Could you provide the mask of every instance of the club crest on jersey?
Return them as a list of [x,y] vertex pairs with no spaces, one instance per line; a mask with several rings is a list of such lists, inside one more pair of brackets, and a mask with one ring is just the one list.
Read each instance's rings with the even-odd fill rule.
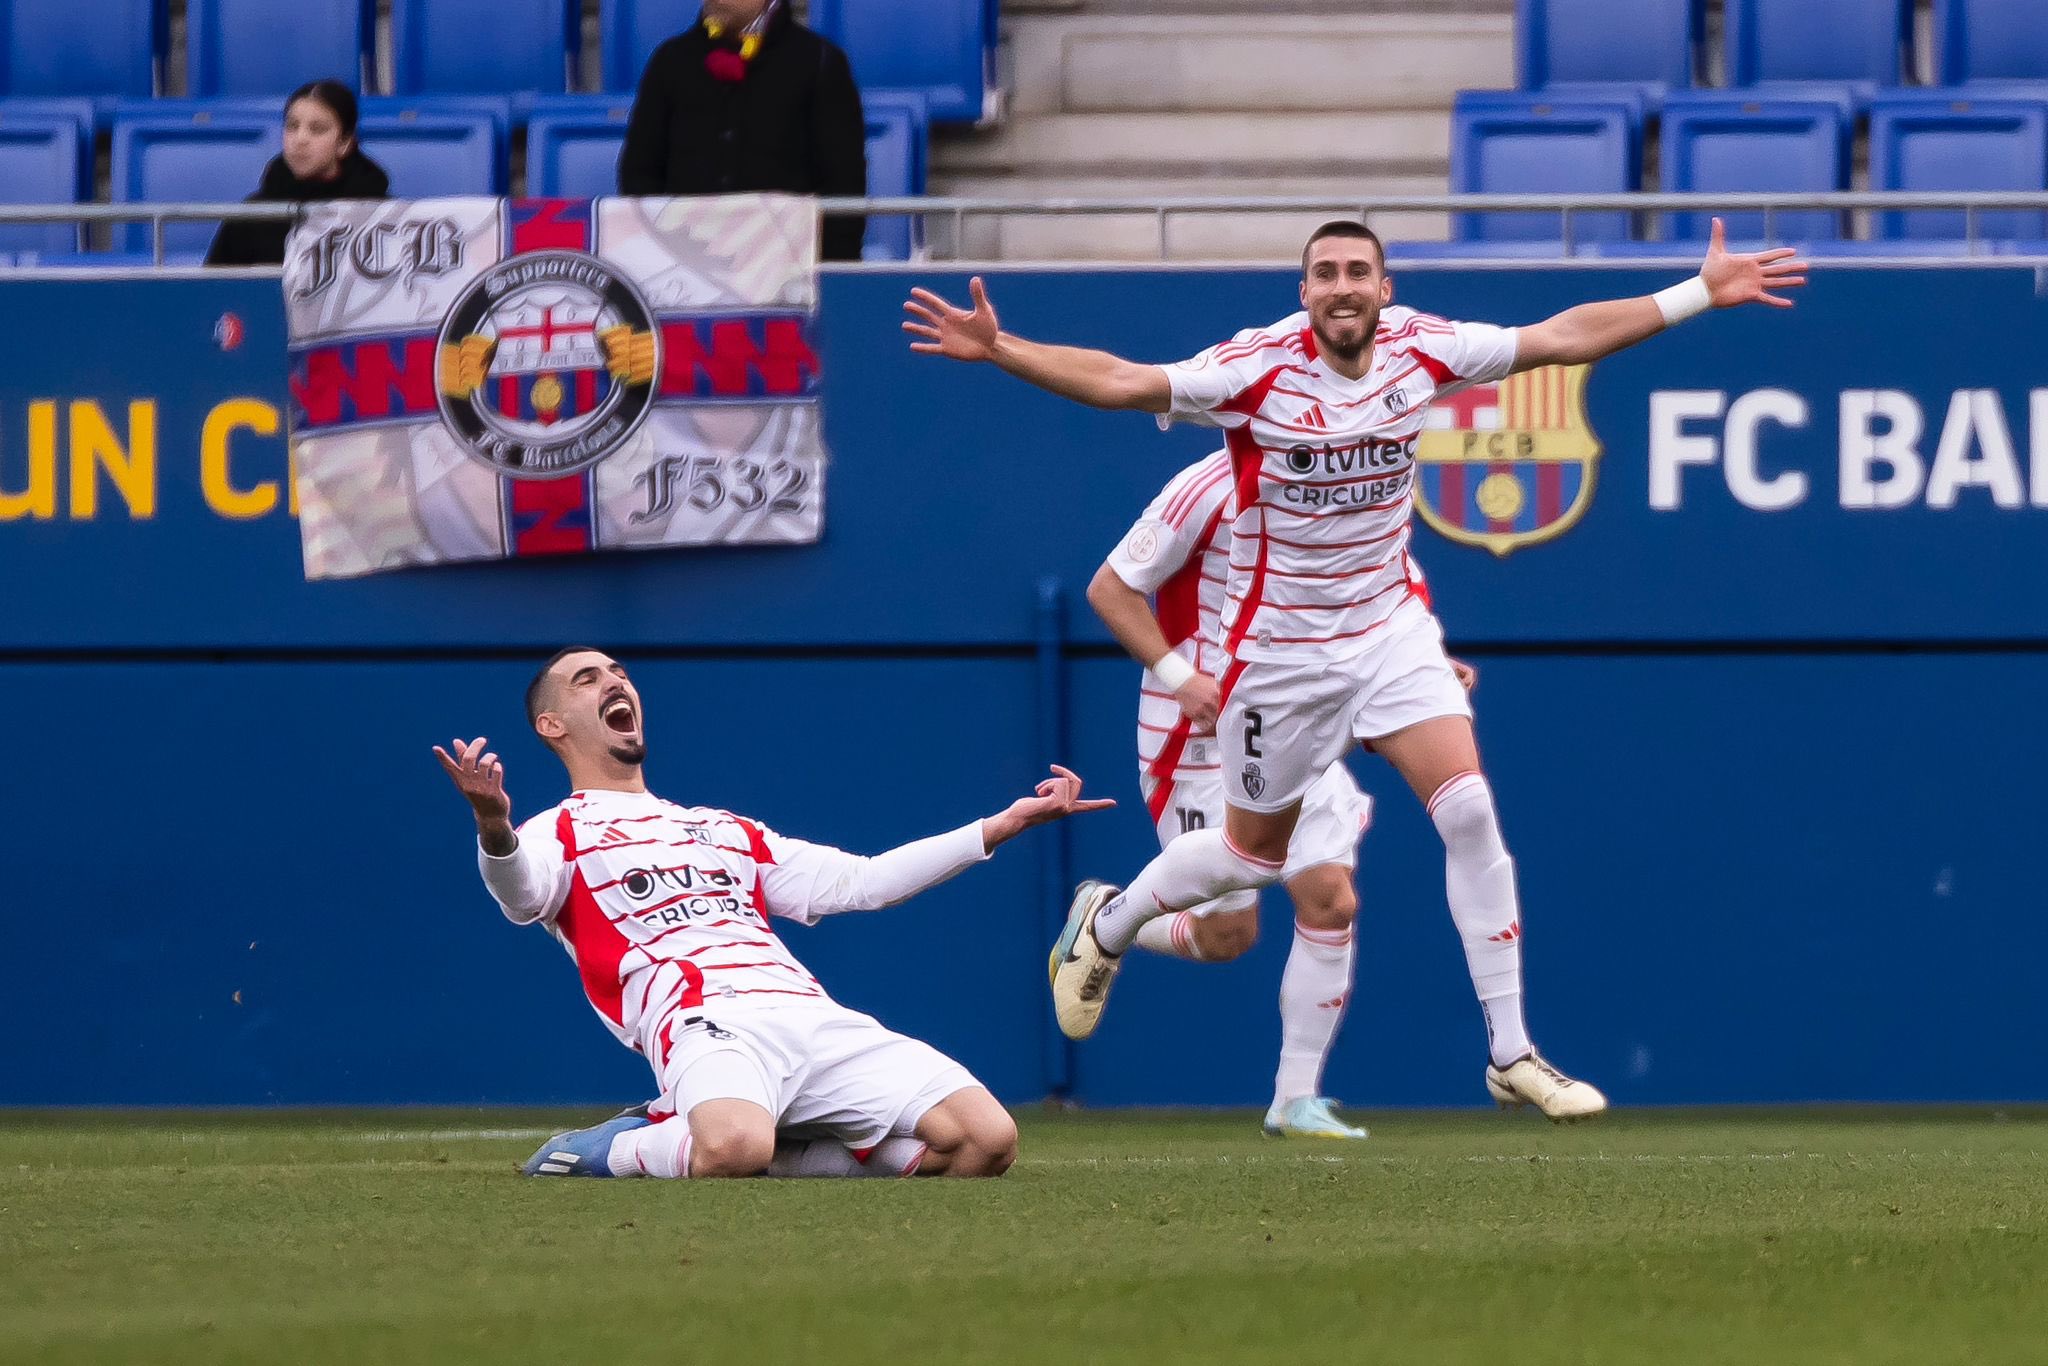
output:
[[1257,800],[1266,788],[1266,783],[1259,765],[1254,762],[1249,762],[1244,765],[1241,775],[1241,782],[1246,795],[1253,800]]
[[437,340],[439,411],[466,453],[512,479],[557,479],[586,470],[627,441],[646,418],[653,404],[661,343],[652,312],[629,280],[599,258],[577,251],[555,250],[516,254],[485,272],[465,290],[448,313]]
[[1423,520],[1444,537],[1504,556],[1516,549],[1552,540],[1576,525],[1592,502],[1602,448],[1587,419],[1584,396],[1591,365],[1545,367],[1509,377],[1495,384],[1477,385],[1434,401],[1418,445],[1415,502]]

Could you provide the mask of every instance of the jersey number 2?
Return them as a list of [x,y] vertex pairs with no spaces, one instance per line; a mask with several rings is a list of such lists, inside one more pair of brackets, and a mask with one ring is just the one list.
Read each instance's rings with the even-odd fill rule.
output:
[[1263,758],[1262,752],[1255,742],[1262,735],[1263,720],[1260,712],[1256,710],[1246,710],[1245,715],[1247,723],[1245,728],[1244,749],[1248,757]]

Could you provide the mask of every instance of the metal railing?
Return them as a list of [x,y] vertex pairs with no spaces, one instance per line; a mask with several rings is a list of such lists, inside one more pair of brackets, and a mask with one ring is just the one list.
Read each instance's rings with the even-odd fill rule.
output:
[[[1763,240],[1778,242],[1777,217],[1788,212],[1870,213],[1909,210],[1961,211],[1963,218],[1962,242],[1973,256],[1984,239],[1980,216],[1992,212],[2029,211],[2048,213],[2048,192],[1965,192],[1851,191],[1814,193],[1686,194],[1650,192],[1600,195],[1514,195],[1492,194],[1349,197],[1341,195],[1243,197],[1215,196],[1129,198],[1009,198],[889,197],[820,199],[820,211],[827,215],[911,216],[928,225],[939,221],[951,226],[953,242],[963,241],[966,223],[975,218],[1070,216],[1143,216],[1154,220],[1158,260],[1170,257],[1170,226],[1176,219],[1338,213],[1367,219],[1394,213],[1542,213],[1558,215],[1560,253],[1570,255],[1582,242],[1580,225],[1587,214],[1684,212],[1763,214]],[[0,205],[0,224],[79,223],[89,225],[141,222],[151,225],[151,262],[163,264],[165,225],[175,222],[288,221],[300,210],[290,203],[230,203]]]

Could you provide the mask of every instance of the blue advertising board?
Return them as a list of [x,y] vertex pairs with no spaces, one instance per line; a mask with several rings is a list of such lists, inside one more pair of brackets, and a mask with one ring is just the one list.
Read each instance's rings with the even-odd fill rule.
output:
[[[1239,964],[1133,963],[1104,1034],[1070,1056],[1050,1039],[1042,994],[1048,870],[1127,878],[1153,846],[1132,779],[1136,676],[1079,600],[1084,583],[1150,495],[1215,436],[1062,403],[991,370],[910,355],[896,325],[910,283],[964,294],[960,276],[861,273],[826,277],[821,343],[831,467],[822,544],[437,568],[310,585],[302,579],[281,421],[288,404],[276,284],[255,279],[0,280],[5,316],[37,320],[0,340],[0,682],[18,720],[0,790],[9,821],[8,954],[0,962],[0,1103],[620,1102],[649,1081],[591,1018],[559,949],[497,917],[474,877],[465,813],[426,751],[457,733],[493,735],[522,813],[559,796],[560,769],[523,727],[518,695],[539,656],[571,639],[618,650],[647,695],[656,790],[749,813],[789,833],[871,851],[996,809],[1059,758],[1125,805],[1060,835],[1039,832],[910,907],[797,932],[797,949],[839,996],[959,1055],[1009,1101],[1067,1088],[1086,1103],[1259,1103],[1270,1080],[1287,912],[1270,896],[1264,943]],[[1543,1046],[1627,1103],[2028,1098],[2033,981],[2002,942],[2040,899],[2032,854],[2048,740],[2032,719],[2048,677],[2048,312],[2031,269],[1824,271],[1794,311],[1710,316],[1581,373],[1464,395],[1426,450],[1417,549],[1452,637],[1481,666],[1480,731],[1525,892],[1532,1021]],[[1380,805],[1361,859],[1361,978],[1328,1087],[1359,1104],[1476,1103],[1482,1035],[1443,902],[1440,845],[1413,800],[1378,763],[1356,764]],[[990,277],[1005,323],[1026,334],[1171,360],[1294,307],[1285,272],[1012,272]],[[1402,274],[1401,299],[1445,314],[1510,323],[1670,282],[1654,270],[1551,270]],[[1063,583],[1057,698],[1046,693],[1039,591]]]

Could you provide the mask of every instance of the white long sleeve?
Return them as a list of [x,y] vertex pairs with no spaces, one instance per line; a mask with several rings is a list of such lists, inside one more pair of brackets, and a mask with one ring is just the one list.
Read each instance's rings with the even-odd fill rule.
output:
[[528,821],[518,829],[518,844],[512,853],[498,858],[478,846],[478,865],[485,884],[508,920],[523,925],[555,915],[564,901],[574,871],[554,830],[554,811]]
[[807,923],[840,912],[877,909],[898,904],[988,858],[979,819],[955,830],[915,841],[874,856],[862,856],[766,831],[762,834],[774,861],[761,868],[762,888],[769,913]]

